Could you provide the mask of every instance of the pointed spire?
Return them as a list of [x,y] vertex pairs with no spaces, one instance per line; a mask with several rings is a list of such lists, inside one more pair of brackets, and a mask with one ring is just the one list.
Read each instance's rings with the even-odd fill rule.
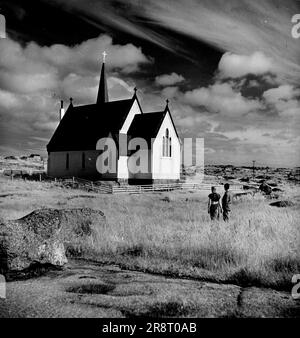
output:
[[109,101],[107,88],[107,84],[105,70],[105,58],[107,54],[106,52],[103,52],[103,60],[100,78],[98,93],[97,98],[97,104],[99,104],[104,103]]
[[70,105],[73,105],[73,99],[74,98],[70,97]]

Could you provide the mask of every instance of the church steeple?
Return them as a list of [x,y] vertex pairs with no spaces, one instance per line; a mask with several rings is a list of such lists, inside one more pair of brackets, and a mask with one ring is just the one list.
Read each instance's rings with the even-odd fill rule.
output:
[[107,88],[107,84],[105,70],[105,58],[107,54],[106,52],[103,52],[103,60],[100,78],[98,93],[97,98],[97,104],[99,104],[104,103],[109,101]]

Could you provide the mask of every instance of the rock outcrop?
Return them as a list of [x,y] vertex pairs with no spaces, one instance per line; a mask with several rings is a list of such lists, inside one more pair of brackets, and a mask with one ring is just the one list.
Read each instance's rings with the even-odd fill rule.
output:
[[288,200],[286,201],[278,201],[271,203],[270,202],[270,206],[281,207],[289,207],[294,206],[294,203],[292,201],[288,201]]
[[67,262],[66,251],[66,247],[87,236],[91,236],[92,226],[99,226],[105,222],[105,216],[101,211],[93,210],[88,208],[78,209],[45,209],[36,210],[20,219],[16,220],[0,221],[0,271],[4,274],[9,271],[21,271],[36,263],[43,264],[50,264],[54,266],[62,266]]

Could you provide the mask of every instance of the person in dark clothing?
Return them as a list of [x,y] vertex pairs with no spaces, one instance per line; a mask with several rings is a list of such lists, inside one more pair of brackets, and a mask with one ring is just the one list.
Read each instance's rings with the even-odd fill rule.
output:
[[214,187],[211,188],[212,193],[207,196],[209,197],[208,204],[208,212],[210,215],[211,220],[217,220],[219,219],[220,211],[222,212],[221,209],[220,200],[221,196],[216,192],[216,188]]
[[232,199],[231,194],[229,190],[230,186],[227,182],[224,186],[225,192],[222,198],[222,202],[223,216],[223,220],[227,222],[228,220],[229,222],[229,216],[231,209],[231,203]]

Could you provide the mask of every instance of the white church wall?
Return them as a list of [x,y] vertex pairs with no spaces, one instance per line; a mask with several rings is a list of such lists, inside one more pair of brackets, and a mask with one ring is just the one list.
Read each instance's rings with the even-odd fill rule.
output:
[[137,114],[141,114],[142,113],[138,104],[137,100],[135,100],[127,117],[120,131],[121,134],[127,134],[128,130],[129,129],[131,124],[133,120],[135,115]]
[[118,160],[118,179],[128,179],[129,177],[128,167],[127,163],[128,159],[128,156],[120,156]]
[[[180,179],[180,166],[181,156],[180,143],[175,131],[169,114],[166,114],[165,118],[162,124],[155,140],[153,144],[152,165],[152,178],[155,180],[176,180]],[[162,149],[163,145],[163,137],[165,134],[167,127],[171,138],[172,148],[171,157],[164,157]]]

